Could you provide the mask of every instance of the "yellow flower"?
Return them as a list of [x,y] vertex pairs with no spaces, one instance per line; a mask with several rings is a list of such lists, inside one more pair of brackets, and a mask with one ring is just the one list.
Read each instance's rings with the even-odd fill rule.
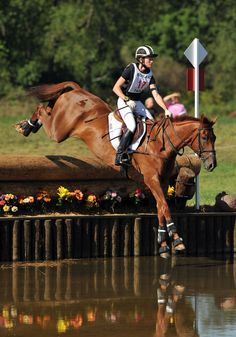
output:
[[71,194],[70,193],[68,189],[62,186],[61,185],[58,189],[58,194],[57,192],[58,196],[62,199],[65,198],[65,199],[69,198]]
[[167,196],[169,197],[173,197],[173,196],[175,192],[175,190],[173,186],[168,186]]
[[96,201],[96,196],[92,194],[91,194],[87,197],[87,201],[91,203],[97,202]]
[[62,319],[58,319],[57,324],[57,329],[58,333],[62,333],[66,332],[68,326],[68,322],[66,320]]
[[6,212],[8,212],[10,210],[10,206],[6,205],[3,206],[3,211]]

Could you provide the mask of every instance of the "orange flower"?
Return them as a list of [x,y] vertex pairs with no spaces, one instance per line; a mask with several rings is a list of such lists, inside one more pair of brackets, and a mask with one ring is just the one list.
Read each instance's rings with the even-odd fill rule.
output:
[[78,189],[74,191],[76,199],[78,200],[82,200],[83,198],[83,193]]

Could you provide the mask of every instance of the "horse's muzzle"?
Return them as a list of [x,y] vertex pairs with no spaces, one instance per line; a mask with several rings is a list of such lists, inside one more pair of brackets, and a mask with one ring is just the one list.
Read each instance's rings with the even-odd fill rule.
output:
[[209,172],[212,172],[215,168],[217,165],[217,163],[215,153],[210,154],[207,158],[203,158],[204,165],[205,169]]

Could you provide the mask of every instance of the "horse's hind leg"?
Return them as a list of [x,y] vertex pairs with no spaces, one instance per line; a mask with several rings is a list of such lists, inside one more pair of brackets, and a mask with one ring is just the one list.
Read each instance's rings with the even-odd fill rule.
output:
[[31,132],[35,133],[41,128],[42,124],[42,123],[39,118],[39,116],[43,109],[47,114],[50,114],[51,108],[52,107],[46,106],[48,107],[43,106],[43,104],[39,104],[37,107],[36,111],[33,114],[29,120],[25,120],[18,122],[15,126],[15,128],[18,132],[27,137]]

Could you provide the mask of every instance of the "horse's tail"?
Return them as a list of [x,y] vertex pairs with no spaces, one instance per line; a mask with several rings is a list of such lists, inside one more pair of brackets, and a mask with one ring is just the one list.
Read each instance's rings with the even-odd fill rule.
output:
[[44,102],[42,101],[56,100],[62,93],[77,89],[81,88],[80,87],[77,83],[70,81],[66,82],[64,82],[56,84],[48,84],[40,85],[35,87],[31,87],[27,92],[28,95],[31,96],[35,97],[41,101]]

